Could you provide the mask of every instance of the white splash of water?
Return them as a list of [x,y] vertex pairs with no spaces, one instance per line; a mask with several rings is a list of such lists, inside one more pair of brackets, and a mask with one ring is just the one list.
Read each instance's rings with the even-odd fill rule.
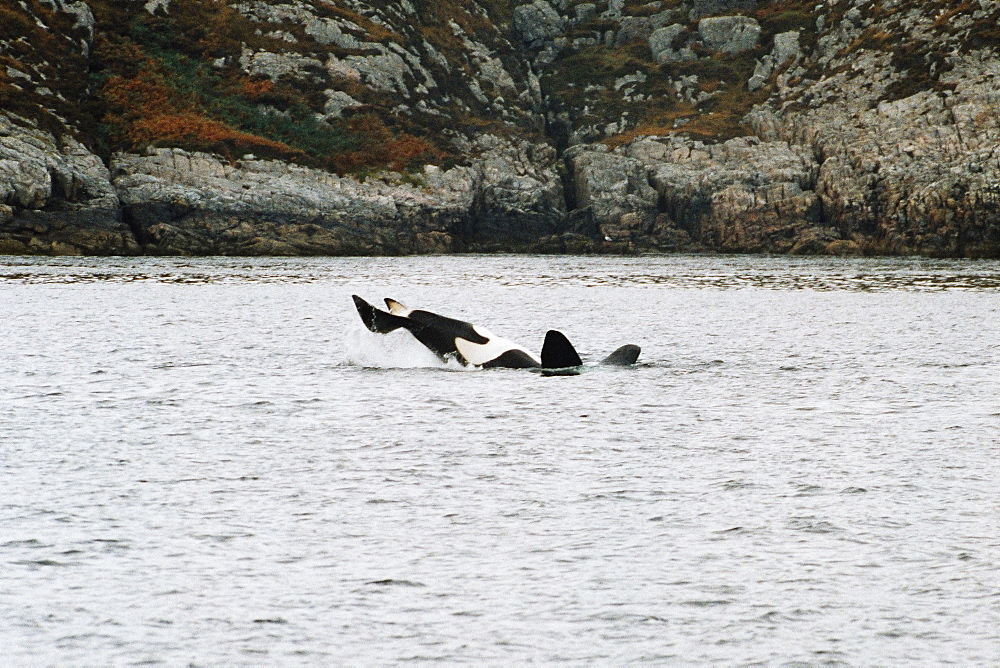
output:
[[345,364],[374,368],[439,368],[453,370],[463,370],[468,368],[454,359],[443,361],[405,330],[399,330],[386,334],[373,333],[359,325],[349,329],[345,333],[343,348],[345,352]]

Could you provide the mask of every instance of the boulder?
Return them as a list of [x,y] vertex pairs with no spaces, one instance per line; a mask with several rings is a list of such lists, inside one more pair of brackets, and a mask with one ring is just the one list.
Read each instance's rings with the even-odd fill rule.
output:
[[565,26],[565,20],[546,0],[535,0],[534,2],[517,7],[514,11],[513,18],[513,27],[523,43],[532,46],[540,46],[544,41],[552,39],[563,34]]
[[619,28],[615,36],[613,46],[621,46],[636,41],[647,41],[652,31],[652,28],[648,17],[636,16],[623,17],[619,24]]
[[731,54],[741,53],[756,48],[762,31],[761,27],[755,19],[743,16],[723,16],[701,19],[698,24],[698,30],[704,45],[711,50]]
[[593,3],[582,3],[574,6],[575,19],[577,23],[586,23],[597,17],[597,6]]
[[692,50],[685,48],[675,50],[673,47],[675,40],[685,31],[686,27],[678,23],[655,29],[650,35],[648,42],[653,60],[661,64],[669,62],[692,60],[698,58]]
[[362,106],[360,102],[348,94],[341,91],[326,91],[327,102],[324,106],[323,111],[328,117],[339,118],[345,110],[355,109]]
[[769,55],[765,55],[761,60],[757,61],[754,71],[747,85],[749,91],[754,91],[764,86],[775,69],[775,62],[773,56]]
[[780,67],[799,58],[801,54],[799,43],[800,33],[796,30],[776,34],[774,38],[771,54],[776,67]]

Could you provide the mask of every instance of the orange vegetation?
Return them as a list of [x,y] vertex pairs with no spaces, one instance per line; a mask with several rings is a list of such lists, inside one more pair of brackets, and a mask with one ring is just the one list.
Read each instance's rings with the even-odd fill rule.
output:
[[166,74],[155,61],[147,59],[133,77],[114,75],[107,80],[102,90],[108,109],[104,120],[130,148],[156,144],[217,152],[231,156],[236,153],[254,152],[273,157],[292,159],[304,157],[304,153],[281,143],[238,130],[222,122],[209,118],[197,108],[194,102],[170,86]]
[[293,149],[286,144],[236,130],[224,123],[210,119],[194,111],[188,112],[160,114],[139,120],[130,126],[128,136],[135,144],[154,143],[213,151],[231,158],[247,152],[289,160],[304,157],[304,152]]
[[360,148],[341,153],[333,157],[331,167],[340,172],[349,172],[367,168],[385,166],[394,171],[401,171],[418,163],[429,163],[440,162],[446,155],[424,139],[403,132],[397,136],[376,117],[371,115],[353,117],[347,123],[349,131],[355,138]]

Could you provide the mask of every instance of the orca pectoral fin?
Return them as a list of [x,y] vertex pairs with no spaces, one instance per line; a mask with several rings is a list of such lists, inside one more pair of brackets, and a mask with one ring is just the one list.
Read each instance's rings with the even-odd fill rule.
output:
[[542,369],[562,368],[580,366],[583,362],[574,348],[565,335],[556,330],[549,330],[546,334],[541,354]]
[[632,344],[626,344],[617,349],[613,352],[600,363],[604,365],[623,366],[628,366],[634,364],[638,359],[641,349],[638,345]]
[[354,302],[362,321],[369,330],[373,332],[383,334],[388,333],[400,328],[408,328],[406,318],[396,316],[376,308],[357,295],[352,295]]

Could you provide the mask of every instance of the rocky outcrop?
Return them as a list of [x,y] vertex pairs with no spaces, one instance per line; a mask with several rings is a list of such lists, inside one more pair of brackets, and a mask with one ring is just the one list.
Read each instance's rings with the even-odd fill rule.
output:
[[474,201],[467,224],[461,235],[462,247],[477,250],[501,250],[529,248],[540,239],[561,231],[566,212],[564,192],[556,154],[550,145],[525,142],[514,143],[492,136],[483,136],[473,143],[474,152],[480,156],[474,164],[476,174]]
[[658,28],[652,32],[647,40],[652,58],[656,62],[660,64],[677,61],[689,61],[696,60],[697,56],[693,50],[689,48],[674,49],[674,42],[687,30],[684,25],[675,23],[668,26]]
[[646,245],[666,250],[686,250],[702,248],[744,252],[814,252],[826,249],[803,245],[804,240],[831,235],[822,226],[818,197],[814,190],[818,173],[810,157],[790,148],[786,142],[763,142],[741,138],[714,145],[677,137],[665,143],[648,139],[633,142],[623,150],[614,153],[586,150],[577,152],[572,160],[578,205],[590,208],[599,232],[606,241]]
[[28,125],[20,126],[0,115],[0,253],[15,254],[25,253],[67,255],[92,254],[122,254],[136,252],[138,247],[128,229],[122,223],[118,195],[111,185],[109,172],[100,159],[72,138],[64,137],[60,143],[50,134]]
[[743,16],[728,16],[724,17],[712,17],[701,19],[698,24],[698,32],[705,47],[711,50],[731,54],[736,54],[752,50],[757,46],[761,33],[761,28],[758,22],[751,18]]
[[[742,3],[740,16],[715,16],[738,8],[688,2],[685,20],[655,29],[647,38],[649,65],[633,56],[625,89],[621,70],[590,81],[583,91],[575,83],[582,62],[599,75],[621,59],[620,54],[578,48],[579,38],[567,44],[542,79],[553,122],[568,145],[567,162],[575,184],[575,218],[592,219],[597,235],[638,248],[701,248],[740,252],[845,253],[889,253],[995,257],[1000,255],[1000,209],[996,206],[1000,179],[997,95],[1000,85],[997,30],[1000,2],[986,1],[915,6],[894,1],[844,0],[817,6],[808,13],[792,3]],[[608,10],[602,17],[619,25],[603,31],[620,35],[629,29]],[[666,94],[673,104],[656,104]]]
[[385,172],[362,180],[248,155],[231,164],[214,155],[171,149],[151,150],[148,155],[118,154],[112,157],[113,184],[120,197],[123,218],[147,254],[287,255],[406,254],[482,249],[526,249],[541,236],[552,234],[561,216],[561,182],[552,168],[553,157],[527,156],[525,149],[489,136],[479,139],[481,157],[471,166],[443,169],[430,165],[414,175]]
[[555,233],[565,214],[561,180],[552,149],[485,135],[470,148],[478,156],[471,165],[442,168],[428,164],[418,173],[381,172],[363,179],[247,155],[234,162],[212,154],[173,149],[151,149],[144,154],[115,153],[108,169],[98,157],[70,138],[60,147],[52,135],[32,127],[0,123],[0,202],[0,253],[17,254],[296,255],[399,254],[489,250],[529,250],[539,239]]
[[160,254],[281,255],[414,253],[452,250],[453,240],[449,233],[470,206],[472,180],[467,170],[454,169],[444,175],[428,169],[426,186],[380,180],[363,184],[353,179],[272,160],[261,160],[249,155],[230,165],[214,156],[175,149],[158,149],[145,156],[117,153],[113,158],[114,186],[121,195],[123,216],[147,252]]
[[[127,37],[106,36],[95,66],[111,70],[89,90],[109,97],[106,120],[128,137],[150,138],[146,146],[123,146],[101,158],[77,139],[91,139],[93,118],[51,115],[44,97],[33,96],[22,115],[0,116],[0,252],[70,254],[383,254],[526,249],[557,230],[565,215],[561,167],[554,150],[538,136],[537,88],[516,59],[513,46],[481,7],[438,4],[418,10],[409,1],[377,7],[352,1],[321,5],[293,0],[281,3],[241,0],[197,17],[200,0],[186,3],[152,2],[126,19],[134,23]],[[84,2],[57,3],[46,9],[18,9],[18,20],[61,30],[58,54],[43,51],[52,45],[39,30],[26,63],[39,63],[15,85],[0,83],[21,99],[28,83],[40,88],[46,58],[71,54],[80,59],[99,49],[94,33],[113,29]],[[215,31],[211,77],[192,68],[191,53],[202,53],[205,31]],[[153,28],[175,43],[157,42],[146,52],[136,50],[132,36]],[[321,164],[332,151],[344,151],[347,174]],[[182,86],[207,85],[196,104]],[[0,49],[25,53],[14,34]],[[81,97],[81,91],[65,88],[53,94]],[[272,135],[252,135],[261,127]],[[188,78],[173,84],[168,76]],[[109,105],[124,98],[121,109]]]

